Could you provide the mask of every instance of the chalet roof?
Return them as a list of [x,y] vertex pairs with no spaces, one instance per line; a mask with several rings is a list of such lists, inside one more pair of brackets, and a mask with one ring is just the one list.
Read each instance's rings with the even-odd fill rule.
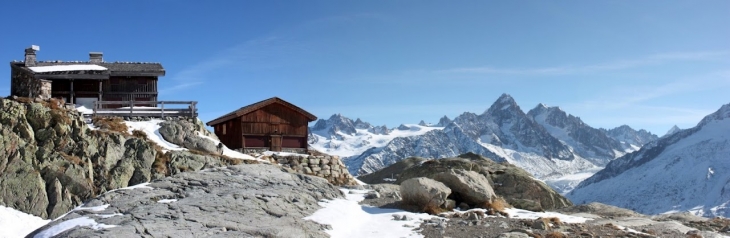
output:
[[242,107],[237,110],[210,121],[206,124],[209,126],[213,126],[229,120],[234,118],[242,116],[272,104],[277,103],[289,108],[304,115],[309,121],[313,121],[317,119],[317,117],[310,113],[280,98],[276,97],[273,97],[268,99],[257,102],[247,106]]
[[[130,76],[143,74],[146,75],[154,75],[161,76],[165,75],[165,71],[160,63],[150,62],[99,62],[77,61],[37,61],[35,67],[52,66],[90,65],[97,65],[106,68],[108,71],[109,75],[116,76]],[[16,67],[27,68],[22,61],[15,61],[10,63]]]

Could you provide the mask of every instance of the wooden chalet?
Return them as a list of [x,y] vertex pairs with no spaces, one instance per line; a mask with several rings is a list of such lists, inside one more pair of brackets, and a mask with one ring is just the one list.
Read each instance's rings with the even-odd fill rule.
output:
[[314,115],[292,104],[277,97],[273,97],[241,108],[211,121],[206,124],[213,127],[215,133],[228,148],[245,152],[263,151],[268,150],[273,151],[306,152],[308,144],[308,123],[317,119]]
[[[63,99],[66,103],[82,105],[92,109],[96,101],[142,101],[153,102],[158,100],[158,77],[165,76],[165,70],[160,63],[138,62],[104,62],[102,52],[90,52],[88,61],[36,61],[37,46],[25,49],[25,61],[11,61],[11,95],[24,97],[48,99],[52,97]],[[115,104],[105,104],[105,107],[113,108],[129,105]],[[155,106],[146,104],[134,104],[140,106]]]

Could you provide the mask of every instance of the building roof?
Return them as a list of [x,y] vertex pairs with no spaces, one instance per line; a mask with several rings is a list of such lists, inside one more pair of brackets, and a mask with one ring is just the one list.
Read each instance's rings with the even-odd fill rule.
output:
[[[155,76],[165,76],[165,71],[160,63],[146,62],[99,62],[77,61],[37,61],[34,67],[55,66],[91,65],[97,65],[107,69],[108,75],[115,76],[132,76],[136,75]],[[24,62],[20,61],[13,61],[11,65],[22,68],[30,68],[25,66]],[[37,72],[29,70],[31,73],[38,74],[43,74],[49,72]]]
[[61,65],[45,66],[41,66],[27,67],[35,73],[55,72],[64,71],[75,71],[84,70],[105,71],[109,69],[98,65],[90,64],[80,64],[76,65]]
[[317,119],[317,117],[310,113],[284,100],[277,97],[273,97],[268,99],[257,102],[247,106],[242,107],[237,110],[205,123],[209,126],[213,126],[227,121],[234,118],[242,116],[267,106],[276,103],[280,104],[297,112],[305,116],[309,121],[313,121]]

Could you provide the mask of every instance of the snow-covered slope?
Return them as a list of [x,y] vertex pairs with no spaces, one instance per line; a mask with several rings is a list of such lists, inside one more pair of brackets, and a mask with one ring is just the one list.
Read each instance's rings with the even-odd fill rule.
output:
[[696,127],[683,130],[646,145],[636,152],[628,154],[609,163],[605,168],[583,182],[567,196],[575,203],[600,202],[632,209],[644,213],[653,214],[677,211],[690,211],[698,215],[730,217],[730,104],[726,104],[716,112],[705,117]]
[[593,128],[584,123],[581,119],[572,115],[568,114],[557,107],[548,107],[542,103],[537,106],[526,114],[541,125],[554,137],[558,139],[570,147],[572,151],[582,157],[590,160],[598,165],[603,166],[612,160],[625,154],[625,150],[619,141],[614,138],[608,136],[605,131]]
[[394,139],[397,138],[421,135],[433,130],[440,130],[444,127],[432,127],[413,124],[403,124],[396,128],[392,129],[388,129],[385,125],[381,126],[373,126],[366,122],[361,121],[359,118],[354,122],[350,119],[339,114],[334,114],[328,120],[319,119],[310,130],[309,144],[314,149],[328,154],[337,155],[343,157],[347,157],[361,154],[369,149],[383,147]]

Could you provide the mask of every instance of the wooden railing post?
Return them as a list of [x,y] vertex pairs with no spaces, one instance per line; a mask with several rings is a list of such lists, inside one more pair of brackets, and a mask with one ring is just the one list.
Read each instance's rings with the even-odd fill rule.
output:
[[164,118],[164,101],[162,101],[160,102],[161,106],[161,118],[165,119]]

